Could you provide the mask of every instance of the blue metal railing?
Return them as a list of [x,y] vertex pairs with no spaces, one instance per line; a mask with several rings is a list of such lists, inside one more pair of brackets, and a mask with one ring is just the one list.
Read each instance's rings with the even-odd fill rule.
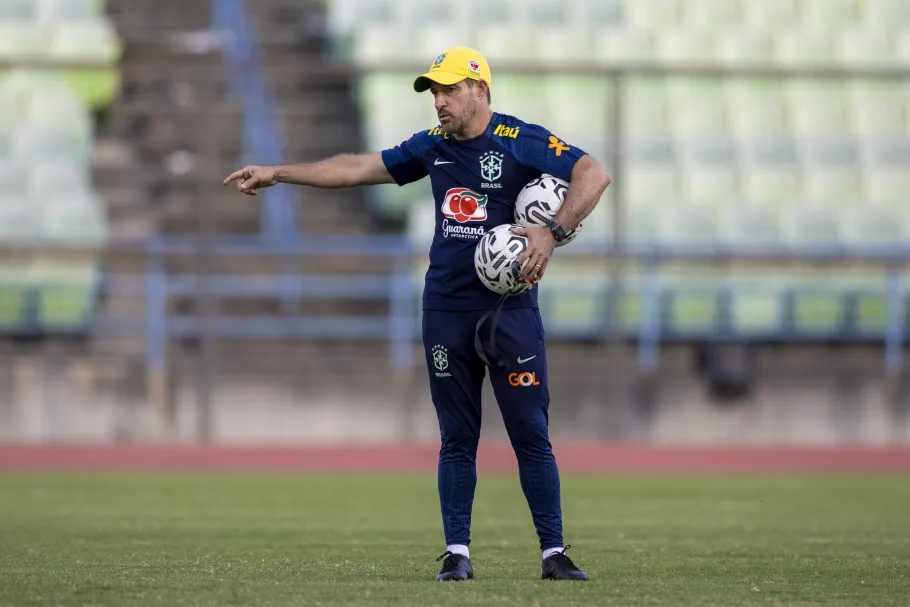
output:
[[[704,247],[631,246],[617,251],[606,245],[578,244],[559,250],[559,257],[598,259],[615,252],[642,264],[640,272],[625,282],[626,293],[638,299],[642,308],[638,319],[614,327],[622,337],[637,340],[639,367],[652,371],[657,365],[662,344],[671,340],[858,341],[882,343],[885,368],[891,374],[902,367],[904,344],[910,341],[910,296],[902,281],[903,266],[910,257],[910,247],[842,249],[805,248],[785,250],[767,247],[741,251]],[[251,298],[278,297],[374,301],[389,310],[375,315],[318,317],[215,317],[210,325],[216,338],[305,338],[378,341],[389,344],[391,365],[399,367],[412,363],[412,343],[419,338],[419,295],[423,286],[416,280],[412,262],[420,249],[402,236],[314,237],[295,244],[246,236],[219,238],[212,247],[215,255],[301,258],[337,255],[365,258],[381,257],[394,260],[394,271],[381,275],[332,275],[320,276],[280,275],[209,275],[208,288],[215,297]],[[795,322],[797,298],[832,295],[814,286],[783,286],[773,289],[774,318],[782,319],[763,328],[737,327],[732,321],[732,291],[722,284],[676,288],[661,277],[661,264],[667,260],[701,262],[712,260],[763,261],[782,257],[828,263],[865,259],[881,269],[880,287],[870,284],[835,289],[842,303],[833,321],[815,330]],[[171,298],[198,296],[198,278],[194,275],[167,274],[163,261],[166,255],[195,253],[199,245],[192,237],[164,236],[143,241],[109,243],[112,250],[142,252],[148,257],[145,275],[108,275],[104,283],[111,294],[141,295],[147,304],[144,318],[106,318],[90,327],[93,332],[145,335],[147,364],[154,370],[164,365],[167,340],[176,337],[202,337],[208,326],[202,318],[167,313]],[[672,298],[681,294],[707,303],[716,318],[696,326],[682,327],[672,315]],[[548,334],[554,337],[603,339],[611,329],[605,315],[561,330],[558,322],[548,323]],[[609,300],[609,281],[594,280],[560,289],[560,296],[582,296],[599,303]],[[858,306],[861,299],[870,297],[883,304],[883,318],[869,326],[860,325]],[[541,293],[541,312],[548,320],[551,292]],[[53,251],[55,246],[35,242],[29,249]]]

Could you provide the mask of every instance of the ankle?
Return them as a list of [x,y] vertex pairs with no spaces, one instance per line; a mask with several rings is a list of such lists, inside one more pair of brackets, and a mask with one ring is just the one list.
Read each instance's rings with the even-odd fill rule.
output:
[[463,544],[453,544],[447,546],[447,550],[452,553],[461,555],[467,558],[470,558],[468,546]]
[[563,553],[565,549],[562,547],[553,547],[555,548],[550,548],[542,550],[542,560],[544,560],[555,554],[559,553]]

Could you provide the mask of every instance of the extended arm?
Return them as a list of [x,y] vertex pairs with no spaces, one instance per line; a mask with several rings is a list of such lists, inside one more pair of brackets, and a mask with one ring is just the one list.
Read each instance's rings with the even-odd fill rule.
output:
[[317,162],[275,166],[248,166],[233,173],[224,180],[225,185],[236,181],[241,192],[250,195],[256,195],[258,189],[269,187],[278,183],[286,183],[328,189],[344,188],[395,182],[385,165],[380,153],[369,154],[345,154],[324,159]]

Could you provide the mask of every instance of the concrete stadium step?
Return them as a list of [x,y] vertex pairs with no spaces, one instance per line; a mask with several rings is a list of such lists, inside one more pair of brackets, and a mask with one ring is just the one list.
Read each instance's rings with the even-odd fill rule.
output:
[[95,138],[93,145],[91,163],[95,179],[113,178],[138,167],[138,162],[133,145],[121,139],[107,135],[103,135]]
[[172,179],[161,185],[167,188],[156,208],[156,216],[159,228],[162,233],[192,235],[199,234],[201,227],[200,211],[206,211],[205,222],[211,222],[214,234],[256,234],[259,230],[259,217],[260,209],[259,200],[241,195],[226,188],[220,193],[214,193],[215,185],[200,184],[198,178],[190,177],[180,182]]
[[[220,179],[236,166],[223,165],[220,171],[207,182],[203,182],[201,177],[191,174],[178,180],[163,173],[154,199],[158,224],[164,233],[195,234],[199,229],[198,214],[202,198],[211,211],[216,233],[256,234],[259,229],[261,198],[251,198],[241,195],[233,188],[220,185]],[[364,233],[369,219],[363,212],[359,199],[362,193],[356,190],[319,190],[292,187],[288,190],[295,198],[299,212],[299,227],[303,235],[348,235]]]
[[[393,268],[393,261],[382,258],[365,259],[351,256],[313,256],[294,259],[282,259],[276,256],[223,256],[214,260],[214,272],[221,275],[232,276],[251,276],[260,275],[273,276],[282,275],[289,271],[296,275],[309,277],[324,276],[334,276],[338,277],[351,276],[352,280],[363,275],[387,276]],[[173,274],[195,275],[201,266],[197,252],[179,256],[171,255],[166,260],[166,269]]]
[[136,241],[141,241],[156,233],[158,226],[157,221],[152,217],[147,214],[133,214],[129,215],[109,213],[109,219],[113,232],[117,234],[117,237],[125,240]]
[[135,146],[123,140],[106,134],[95,139],[92,153],[91,166],[93,184],[101,194],[112,230],[120,238],[134,238],[138,239],[148,236],[154,230],[155,222],[143,208],[143,198],[142,193],[147,186],[144,176],[145,172],[140,169],[138,155]]
[[247,15],[251,26],[264,35],[260,35],[260,43],[267,54],[274,49],[282,49],[303,43],[309,32],[314,30],[314,24],[321,24],[325,13],[325,4],[317,0],[258,0],[247,5]]
[[[320,317],[359,316],[374,317],[383,321],[388,315],[388,305],[384,300],[368,301],[317,301],[304,299],[293,304],[292,316]],[[237,322],[243,322],[243,317],[281,317],[286,315],[282,302],[276,298],[239,299],[219,298],[215,305],[216,314],[237,317]],[[169,306],[173,314],[200,317],[203,311],[195,297],[173,297]]]
[[[105,307],[105,313],[112,317],[121,318],[142,318],[146,307],[146,300],[143,294],[138,294],[135,296],[113,297]],[[143,341],[143,339],[137,338],[137,341]],[[122,274],[122,271],[117,274]]]
[[178,51],[165,45],[130,51],[123,59],[123,99],[126,103],[146,106],[158,104],[179,109],[184,108],[189,112],[195,111],[197,117],[206,115],[205,110],[209,109],[212,101],[224,99],[227,89],[227,82],[230,75],[220,51],[199,54]]
[[211,3],[207,0],[156,0],[152,3],[145,0],[106,0],[106,8],[121,34],[129,38],[135,38],[151,32],[164,32],[176,30],[193,30],[207,28],[211,21]]

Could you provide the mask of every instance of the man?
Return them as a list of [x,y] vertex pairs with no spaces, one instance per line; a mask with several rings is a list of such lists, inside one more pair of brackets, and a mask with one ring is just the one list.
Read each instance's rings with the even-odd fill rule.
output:
[[[545,172],[570,182],[565,201],[549,227],[515,229],[528,239],[528,249],[521,255],[522,279],[535,282],[542,278],[556,243],[591,212],[611,180],[597,161],[544,129],[490,109],[492,74],[483,54],[471,48],[457,47],[444,51],[414,83],[415,92],[432,91],[440,124],[380,153],[338,156],[314,163],[275,167],[250,166],[231,174],[224,183],[236,181],[241,192],[251,195],[278,182],[332,188],[388,183],[404,185],[429,176],[436,204],[436,227],[424,286],[422,332],[432,397],[442,435],[438,466],[438,488],[447,550],[436,560],[444,560],[436,580],[467,580],[474,576],[469,554],[471,514],[477,477],[475,461],[481,426],[481,391],[490,345],[475,349],[476,325],[500,297],[485,287],[475,275],[473,256],[478,239],[490,228],[514,221],[514,203],[521,187]],[[530,509],[542,552],[542,579],[585,580],[589,578],[564,552],[559,474],[548,437],[548,392],[544,329],[537,305],[537,289],[505,300],[496,331],[497,348],[509,368],[490,367],[490,378],[519,467],[520,483]]]

